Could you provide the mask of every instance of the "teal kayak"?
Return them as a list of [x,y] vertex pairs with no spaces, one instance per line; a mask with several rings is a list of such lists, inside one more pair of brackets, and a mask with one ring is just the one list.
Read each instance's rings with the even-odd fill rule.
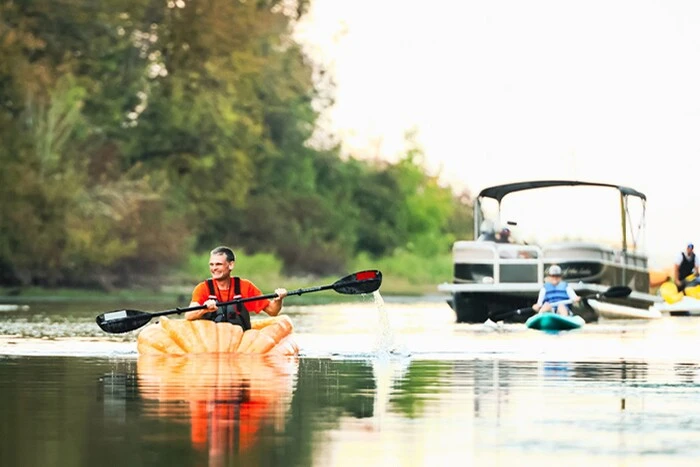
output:
[[570,316],[564,316],[554,313],[539,313],[527,319],[526,324],[527,328],[548,331],[555,331],[576,329],[582,327],[585,323],[584,319],[578,315]]

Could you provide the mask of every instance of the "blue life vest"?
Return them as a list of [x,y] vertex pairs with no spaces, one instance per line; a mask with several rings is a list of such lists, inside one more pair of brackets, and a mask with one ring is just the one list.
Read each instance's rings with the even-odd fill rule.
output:
[[560,281],[556,286],[550,283],[545,283],[544,286],[545,290],[544,303],[554,303],[562,301],[569,300],[569,296],[567,292],[568,284],[564,281]]

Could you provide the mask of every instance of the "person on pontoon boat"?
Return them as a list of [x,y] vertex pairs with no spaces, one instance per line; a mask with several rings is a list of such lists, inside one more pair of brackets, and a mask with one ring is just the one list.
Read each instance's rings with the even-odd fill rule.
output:
[[509,228],[505,227],[500,230],[500,232],[495,235],[496,239],[494,240],[498,243],[511,243],[511,232]]
[[544,285],[540,290],[536,304],[531,308],[538,313],[554,312],[564,316],[570,316],[572,313],[570,307],[571,304],[580,301],[580,298],[573,289],[567,282],[562,280],[562,270],[560,266],[556,265],[551,265],[547,274],[547,278]]

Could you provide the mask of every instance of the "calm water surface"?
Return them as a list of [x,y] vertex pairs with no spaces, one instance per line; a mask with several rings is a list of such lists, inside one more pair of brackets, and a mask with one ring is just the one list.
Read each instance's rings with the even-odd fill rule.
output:
[[426,299],[382,300],[378,294],[340,305],[299,307],[289,298],[284,311],[292,317],[301,354],[298,358],[216,355],[162,358],[137,356],[134,333],[108,336],[93,323],[96,315],[120,306],[155,312],[178,304],[159,304],[31,303],[29,310],[0,313],[0,466],[187,465],[381,466],[386,465],[610,465],[619,466],[696,465],[700,452],[700,390],[697,382],[700,365],[700,318],[668,317],[651,321],[603,321],[556,335],[525,329],[523,325],[497,326],[454,324],[454,314],[442,300]]

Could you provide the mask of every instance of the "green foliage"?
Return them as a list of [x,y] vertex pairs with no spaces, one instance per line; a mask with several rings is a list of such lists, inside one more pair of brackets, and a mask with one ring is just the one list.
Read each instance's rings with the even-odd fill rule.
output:
[[[290,287],[282,276],[282,261],[270,253],[247,254],[244,250],[234,250],[237,257],[233,275],[243,277],[253,282],[265,293],[272,292],[275,288],[283,286]],[[210,256],[209,251],[188,254],[178,275],[181,279],[183,286],[187,288],[192,287],[197,283],[210,277],[208,265]]]
[[322,73],[292,39],[293,26],[309,5],[303,0],[293,10],[285,1],[232,2],[225,0],[174,3],[131,0],[92,2],[66,0],[59,2],[7,2],[0,4],[0,227],[0,284],[95,286],[105,289],[136,284],[156,287],[195,251],[207,251],[221,242],[251,254],[238,268],[271,283],[281,275],[326,277],[344,274],[355,257],[389,261],[386,267],[417,266],[410,258],[426,258],[421,268],[446,254],[456,236],[464,238],[472,230],[468,196],[456,197],[425,170],[416,132],[407,134],[405,152],[394,165],[360,158],[340,158],[338,146],[319,150],[309,143],[317,130],[318,116],[332,101],[331,93],[314,85],[314,73]]
[[378,269],[383,273],[383,289],[387,289],[396,294],[419,295],[426,293],[435,293],[436,283],[451,282],[453,266],[451,254],[447,253],[431,256],[422,256],[406,251],[398,251],[394,255],[378,258],[374,258],[363,253],[353,260],[351,270]]

